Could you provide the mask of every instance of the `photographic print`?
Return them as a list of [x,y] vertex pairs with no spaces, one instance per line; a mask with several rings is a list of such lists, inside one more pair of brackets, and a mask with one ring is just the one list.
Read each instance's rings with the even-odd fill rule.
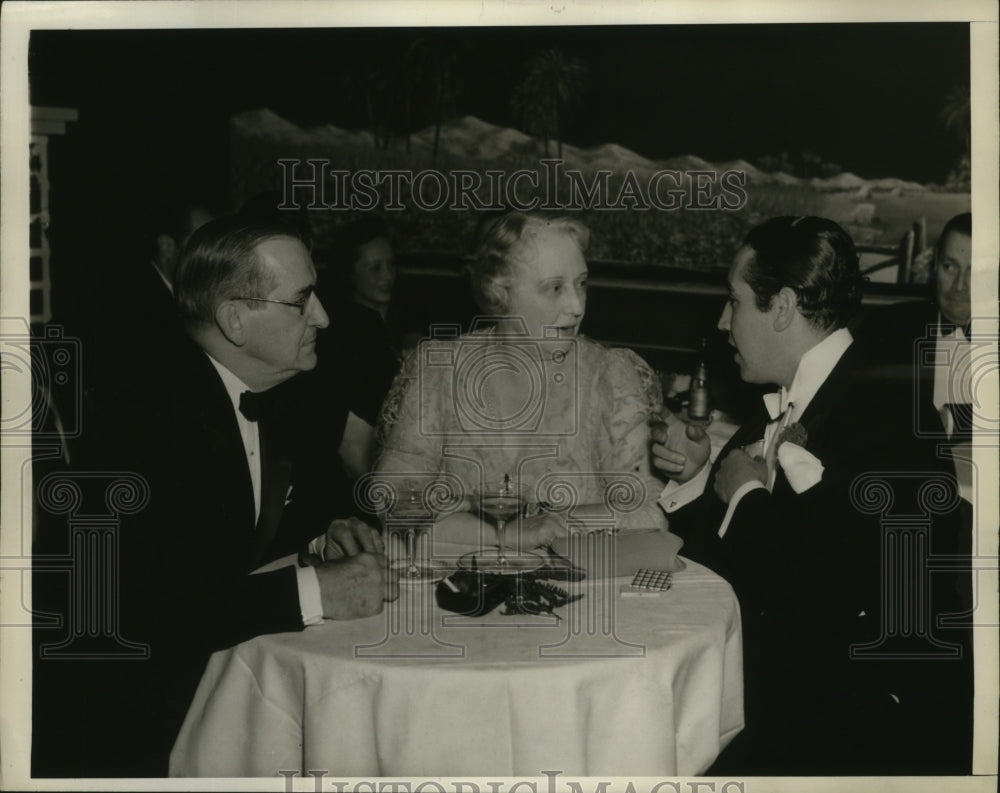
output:
[[216,786],[225,778],[268,780],[266,789],[368,791],[387,783],[458,793],[800,789],[879,789],[897,775],[918,788],[996,786],[997,471],[997,13],[985,3],[960,3],[952,14],[919,2],[905,19],[850,3],[785,13],[743,1],[712,6],[377,3],[125,3],[3,7],[3,613],[3,783],[18,788]]

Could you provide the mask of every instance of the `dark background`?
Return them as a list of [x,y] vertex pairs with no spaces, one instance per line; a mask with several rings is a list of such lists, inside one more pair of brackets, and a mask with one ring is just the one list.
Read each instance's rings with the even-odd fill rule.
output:
[[[349,130],[366,127],[365,103],[349,89],[349,77],[381,64],[391,65],[418,35],[455,54],[462,79],[450,116],[471,114],[495,124],[518,126],[509,97],[535,55],[553,46],[583,62],[588,70],[582,95],[565,120],[563,139],[579,147],[613,141],[651,159],[691,153],[712,161],[808,150],[866,178],[891,176],[923,182],[942,182],[961,154],[961,143],[947,131],[939,115],[949,89],[969,81],[968,24],[889,24],[566,27],[562,28],[33,31],[30,44],[29,69],[32,104],[77,108],[80,118],[52,145],[54,305],[57,311],[108,258],[133,256],[148,234],[148,220],[177,193],[200,195],[219,206],[227,203],[230,166],[228,118],[236,112],[265,106],[298,125],[332,124]],[[432,116],[417,108],[411,132],[429,125]]]

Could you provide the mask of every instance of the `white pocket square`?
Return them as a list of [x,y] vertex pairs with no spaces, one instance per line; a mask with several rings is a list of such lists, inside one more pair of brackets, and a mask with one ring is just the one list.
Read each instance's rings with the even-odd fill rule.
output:
[[292,494],[293,486],[289,486],[285,498],[285,502],[284,502],[286,506],[291,502],[292,498]]
[[786,441],[779,446],[777,450],[778,461],[785,475],[794,491],[799,494],[809,489],[821,481],[825,469],[819,459],[799,445]]

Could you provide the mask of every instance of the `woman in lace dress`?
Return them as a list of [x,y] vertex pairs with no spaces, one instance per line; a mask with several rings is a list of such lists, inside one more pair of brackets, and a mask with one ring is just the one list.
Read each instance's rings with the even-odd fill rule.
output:
[[[649,417],[661,404],[660,386],[648,365],[628,349],[611,349],[578,334],[586,308],[588,228],[574,219],[511,211],[492,227],[476,254],[472,272],[473,292],[485,315],[468,334],[459,336],[445,329],[424,343],[407,359],[384,404],[379,428],[380,454],[375,468],[397,487],[414,486],[441,472],[455,476],[469,495],[483,488],[498,489],[505,479],[520,487],[530,501],[550,506],[521,522],[521,546],[530,549],[564,536],[569,528],[666,528],[666,519],[655,500],[663,486],[648,469]],[[459,511],[438,522],[437,539],[475,541],[481,524],[477,515]]]

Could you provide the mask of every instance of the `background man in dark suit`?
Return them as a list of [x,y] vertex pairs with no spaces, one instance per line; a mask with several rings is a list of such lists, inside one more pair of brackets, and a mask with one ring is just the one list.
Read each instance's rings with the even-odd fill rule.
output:
[[964,213],[951,218],[945,225],[935,247],[929,284],[930,294],[926,299],[910,301],[872,311],[858,329],[858,339],[872,350],[873,359],[886,367],[897,367],[885,372],[912,382],[916,373],[917,399],[934,405],[940,416],[950,442],[971,441],[972,416],[971,301],[971,251],[972,213]]
[[[892,625],[908,618],[902,611],[915,605],[899,590],[883,520],[890,514],[926,515],[930,530],[907,535],[903,542],[928,543],[932,554],[955,553],[955,484],[928,441],[914,435],[912,413],[912,388],[868,373],[864,353],[845,326],[859,304],[863,284],[852,240],[837,224],[822,218],[782,218],[770,220],[751,231],[729,270],[730,297],[718,327],[728,333],[744,381],[781,385],[780,391],[767,395],[759,417],[742,426],[712,466],[705,434],[668,416],[666,425],[654,431],[653,462],[672,479],[661,498],[674,532],[685,538],[685,554],[717,570],[731,582],[740,599],[745,641],[746,730],[721,757],[714,773],[767,774],[967,773],[971,762],[971,694],[966,636],[940,638],[933,618],[954,608],[953,589],[935,576],[928,582],[923,562],[898,568],[930,588],[932,634],[909,644],[895,642]],[[936,516],[924,497],[926,487],[939,486],[950,494]],[[956,644],[963,656],[954,659],[942,644]],[[877,503],[889,491],[891,503]]]
[[[856,330],[858,342],[867,349],[882,378],[895,379],[909,388],[915,402],[935,409],[916,411],[913,416],[915,431],[937,441],[939,454],[952,462],[962,488],[960,550],[964,556],[970,555],[974,546],[974,510],[976,478],[971,458],[975,372],[985,363],[971,337],[972,214],[964,213],[953,217],[945,224],[933,252],[928,297],[872,310]],[[971,591],[963,591],[962,598],[971,605]],[[958,582],[961,587],[971,586],[971,579]]]
[[[177,317],[172,283],[183,245],[194,231],[213,217],[213,212],[201,201],[173,191],[168,191],[141,208],[122,231],[113,255],[103,261],[87,264],[91,279],[71,305],[53,318],[50,325],[62,329],[66,336],[79,340],[80,353],[82,409],[88,422],[96,429],[104,421],[103,412],[114,407],[102,394],[120,381],[124,361],[130,367],[142,366],[149,360],[159,361],[175,347],[183,332]],[[56,404],[56,409],[64,415],[76,415],[72,405]],[[69,443],[70,454],[81,452],[76,443]]]
[[[293,376],[316,366],[315,340],[329,320],[314,291],[316,275],[306,247],[285,228],[223,217],[200,228],[190,239],[173,280],[181,319],[188,336],[156,361],[123,361],[120,381],[102,394],[117,410],[105,414],[99,447],[86,450],[86,470],[72,469],[66,475],[81,481],[112,470],[138,474],[148,489],[149,503],[134,516],[122,516],[116,539],[115,591],[109,598],[117,617],[117,638],[130,646],[148,647],[145,659],[111,652],[100,658],[36,660],[33,772],[36,776],[165,776],[170,748],[210,652],[264,633],[299,630],[323,620],[362,617],[380,612],[385,598],[394,596],[379,533],[356,518],[334,519],[352,512],[350,489],[331,461],[336,450],[315,448],[299,407]],[[250,574],[259,565],[308,548],[313,564]],[[72,624],[72,598],[53,607]],[[48,638],[44,630],[35,630],[40,644]]]

